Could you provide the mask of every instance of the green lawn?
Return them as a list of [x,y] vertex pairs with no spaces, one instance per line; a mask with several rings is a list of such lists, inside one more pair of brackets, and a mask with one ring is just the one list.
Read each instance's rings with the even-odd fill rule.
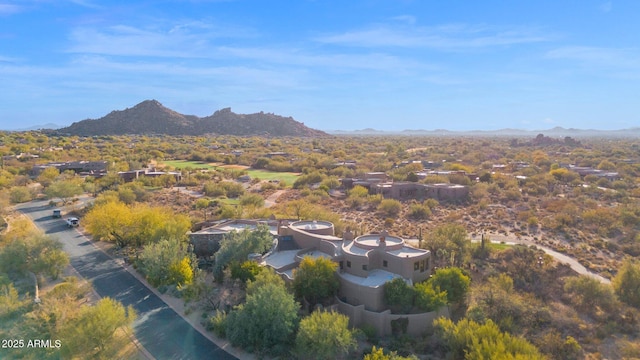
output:
[[247,169],[246,171],[251,178],[258,178],[262,180],[278,180],[283,182],[288,185],[292,185],[295,181],[299,175],[298,173],[284,172],[275,172],[263,170]]
[[161,162],[164,165],[170,166],[177,169],[185,169],[186,167],[190,167],[196,169],[202,169],[215,170],[216,167],[204,162],[193,161],[179,160],[169,160]]
[[492,243],[494,242],[487,244],[488,246],[492,248],[500,251],[504,250],[513,246],[513,245],[508,244],[504,243]]
[[[247,174],[252,178],[258,178],[262,180],[279,180],[289,185],[293,184],[299,175],[298,173],[284,172],[276,172],[264,170],[246,169]],[[224,168],[224,166],[214,166],[204,162],[177,160],[169,160],[161,162],[164,165],[170,166],[176,169],[182,169],[189,167],[196,169],[203,169],[214,170],[218,168]]]

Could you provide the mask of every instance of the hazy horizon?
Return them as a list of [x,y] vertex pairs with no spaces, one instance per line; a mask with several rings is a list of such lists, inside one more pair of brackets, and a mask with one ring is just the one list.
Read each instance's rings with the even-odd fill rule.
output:
[[586,1],[569,3],[550,1],[507,3],[501,1],[471,2],[384,1],[380,0],[339,1],[259,2],[211,0],[193,1],[170,0],[165,2],[72,0],[55,2],[5,0],[0,2],[0,92],[0,129],[22,129],[53,122],[64,127],[81,120],[101,118],[112,111],[129,108],[146,99],[157,99],[165,106],[183,114],[206,116],[221,108],[231,107],[235,113],[269,112],[295,119],[312,128],[324,130],[378,129],[388,131],[445,129],[456,131],[512,129],[535,130],[555,127],[603,130],[625,129],[640,126],[640,104],[635,100],[640,83],[640,50],[633,34],[640,32],[640,23],[636,21],[640,3],[627,1]]

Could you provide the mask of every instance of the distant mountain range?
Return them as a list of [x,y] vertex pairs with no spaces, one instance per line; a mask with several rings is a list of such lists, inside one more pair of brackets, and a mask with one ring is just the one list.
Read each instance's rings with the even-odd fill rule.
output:
[[18,132],[23,131],[29,131],[47,129],[58,129],[62,127],[62,126],[57,124],[51,123],[45,123],[47,124],[34,125],[26,128],[12,129],[8,129],[8,131],[14,131]]
[[503,129],[495,130],[453,131],[444,129],[428,130],[421,129],[397,131],[379,130],[371,128],[350,131],[334,130],[323,131],[310,128],[290,117],[285,117],[269,113],[237,114],[226,108],[216,111],[210,116],[202,117],[181,114],[164,106],[156,100],[146,100],[131,108],[113,111],[102,118],[82,120],[66,127],[54,124],[37,125],[22,129],[9,131],[25,131],[47,129],[52,133],[84,136],[138,134],[195,135],[210,134],[248,136],[274,136],[315,137],[333,135],[356,136],[446,136],[521,137],[534,137],[538,134],[543,134],[548,137],[570,137],[574,138],[587,137],[636,138],[640,137],[640,127],[617,130],[578,129],[557,127],[544,130]]
[[327,133],[333,135],[356,136],[388,136],[392,135],[397,136],[458,136],[509,137],[534,137],[538,134],[543,134],[549,137],[571,137],[575,138],[584,137],[606,137],[619,138],[640,137],[640,127],[636,127],[627,129],[613,130],[578,129],[570,128],[554,127],[550,129],[542,130],[505,129],[493,130],[453,131],[444,129],[428,130],[412,130],[392,131],[378,130],[370,128],[359,130],[348,131],[340,130],[327,130]]
[[156,100],[146,100],[131,108],[119,111],[113,111],[100,119],[89,119],[76,122],[67,127],[56,129],[56,133],[84,136],[107,135],[142,134],[191,135],[213,134],[245,136],[257,135],[272,136],[316,137],[323,136],[329,136],[325,132],[310,128],[290,117],[285,117],[269,113],[239,114],[232,112],[230,108],[221,109],[206,117],[200,117],[193,115],[184,115],[165,107]]

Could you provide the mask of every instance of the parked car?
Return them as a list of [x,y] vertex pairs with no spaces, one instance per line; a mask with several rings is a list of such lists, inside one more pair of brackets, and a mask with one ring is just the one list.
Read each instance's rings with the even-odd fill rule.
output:
[[52,217],[55,218],[61,218],[61,209],[54,209],[53,212]]
[[79,225],[79,219],[75,217],[71,217],[71,218],[66,219],[67,226],[71,228],[72,227],[78,227]]

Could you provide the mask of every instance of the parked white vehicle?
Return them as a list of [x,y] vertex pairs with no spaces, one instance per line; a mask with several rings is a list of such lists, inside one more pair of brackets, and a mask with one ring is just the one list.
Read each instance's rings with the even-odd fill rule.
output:
[[66,223],[68,227],[78,227],[79,225],[79,219],[75,217],[71,217],[67,219],[66,218]]

